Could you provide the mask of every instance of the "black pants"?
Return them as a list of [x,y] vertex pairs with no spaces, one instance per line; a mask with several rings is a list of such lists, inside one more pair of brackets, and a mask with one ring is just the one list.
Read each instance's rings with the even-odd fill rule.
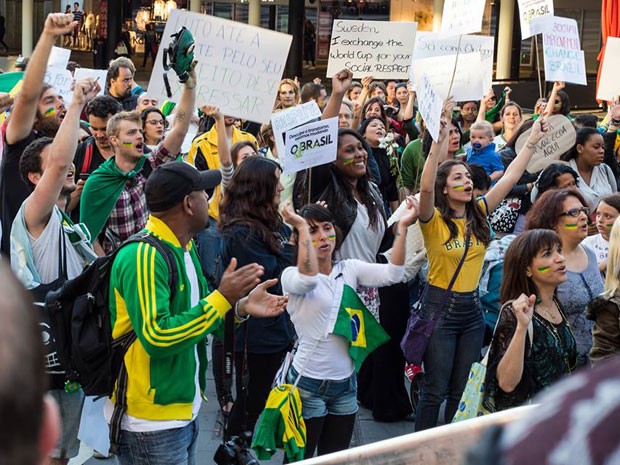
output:
[[339,416],[329,414],[326,416],[313,418],[305,420],[307,441],[304,459],[312,458],[318,446],[317,454],[319,456],[347,449],[350,444],[353,432],[356,414]]

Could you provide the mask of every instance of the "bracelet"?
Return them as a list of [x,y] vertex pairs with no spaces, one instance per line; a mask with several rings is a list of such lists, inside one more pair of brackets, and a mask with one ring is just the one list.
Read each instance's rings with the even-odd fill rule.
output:
[[239,301],[237,301],[234,306],[234,311],[235,319],[236,317],[239,321],[244,322],[248,320],[250,316],[249,314],[248,314],[244,316],[239,315],[238,309],[239,307]]
[[612,118],[610,120],[610,124],[616,126],[620,126],[620,119],[616,119]]
[[536,145],[535,143],[532,143],[528,141],[526,144],[526,148],[530,149],[531,150],[535,150],[533,149],[537,146]]

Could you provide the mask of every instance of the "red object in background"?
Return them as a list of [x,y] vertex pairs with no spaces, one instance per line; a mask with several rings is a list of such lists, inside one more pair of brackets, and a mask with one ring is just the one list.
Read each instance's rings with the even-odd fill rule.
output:
[[620,37],[620,0],[602,0],[601,19],[602,47],[600,52],[597,58],[600,63],[597,78],[597,93],[601,74],[607,39],[609,37]]
[[97,31],[97,36],[100,38],[107,38],[107,29],[108,7],[108,0],[100,0],[99,3],[98,13],[99,17],[99,21]]

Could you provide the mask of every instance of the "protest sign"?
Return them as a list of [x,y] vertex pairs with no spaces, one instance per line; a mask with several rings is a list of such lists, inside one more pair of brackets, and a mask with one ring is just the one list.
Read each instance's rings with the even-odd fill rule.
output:
[[107,70],[92,69],[86,68],[77,68],[74,73],[74,77],[76,81],[86,78],[91,78],[95,79],[99,78],[98,82],[101,87],[101,91],[97,94],[102,96],[105,88],[106,79],[107,75]]
[[293,173],[316,166],[329,163],[335,160],[337,155],[338,133],[338,117],[328,119],[306,124],[296,128],[287,131],[286,136],[285,151],[278,155],[283,167],[283,173]]
[[426,73],[422,73],[417,92],[417,97],[419,105],[418,109],[424,121],[426,127],[435,142],[438,140],[440,128],[440,122],[443,104],[443,100],[440,95],[436,92],[430,79]]
[[412,82],[416,82],[417,61],[425,58],[449,55],[455,55],[460,49],[459,60],[471,60],[475,58],[466,55],[476,52],[480,53],[480,60],[478,66],[483,74],[482,83],[483,93],[492,87],[493,69],[494,38],[487,36],[465,35],[458,37],[447,37],[437,33],[425,32],[420,31],[416,35],[416,41],[412,59],[410,78]]
[[48,68],[62,69],[66,69],[67,64],[70,58],[71,50],[53,46],[47,64]]
[[444,35],[459,35],[480,32],[482,28],[482,21],[486,0],[445,0],[442,18],[440,33]]
[[522,41],[536,34],[530,30],[530,21],[534,18],[547,15],[553,15],[554,11],[553,0],[518,0],[519,8],[519,14],[521,29]]
[[72,90],[74,79],[69,71],[65,69],[55,68],[50,68],[48,67],[45,72],[44,80],[47,84],[51,85],[54,89],[63,99],[65,106],[69,105],[72,99],[73,94],[73,90]]
[[[576,139],[576,132],[574,127],[570,120],[563,115],[554,115],[545,119],[548,127],[548,132],[535,146],[532,157],[526,169],[530,173],[537,173],[559,159],[562,155],[568,151],[574,146]],[[531,127],[519,137],[515,145],[515,150],[518,154],[526,144],[532,130]]]
[[[459,56],[457,61],[457,55],[448,55],[427,58],[415,61],[412,66],[416,70],[411,76],[416,92],[420,92],[421,76],[426,73],[437,94],[443,99],[447,99],[449,91],[456,101],[475,100],[480,100],[485,93],[489,91],[490,86],[488,69],[483,68],[479,52]],[[454,75],[454,81],[450,91],[450,84]]]
[[[148,88],[153,95],[165,95],[162,58],[165,48],[172,42],[171,35],[179,31],[182,26],[186,26],[195,38],[194,54],[197,61],[196,71],[197,77],[197,105],[212,104],[218,106],[223,114],[261,123],[269,121],[293,36],[257,27],[206,15],[173,9],[166,24]],[[168,75],[173,95],[170,100],[178,102],[182,88],[174,72],[170,71]]]
[[278,152],[278,154],[285,152],[285,140],[284,135],[287,130],[292,129],[299,126],[321,117],[321,112],[315,101],[310,102],[280,111],[272,114],[271,119],[272,128]]
[[573,19],[548,15],[539,17],[531,21],[530,26],[533,31],[539,31],[543,33],[545,81],[556,81],[569,82],[582,85],[587,85],[584,53],[581,49],[577,22]]
[[350,69],[353,73],[353,77],[373,76],[378,79],[406,79],[408,76],[418,23],[411,22],[335,20],[333,25],[326,77],[330,77],[345,68]]
[[620,79],[617,78],[620,76],[620,60],[617,58],[620,57],[620,38],[612,37],[607,38],[605,51],[597,94],[597,99],[601,100],[612,101],[620,96]]

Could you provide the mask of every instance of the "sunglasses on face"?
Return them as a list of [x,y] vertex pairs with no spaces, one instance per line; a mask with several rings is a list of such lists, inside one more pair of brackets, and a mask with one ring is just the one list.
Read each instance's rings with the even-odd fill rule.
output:
[[584,213],[587,217],[589,215],[590,209],[586,207],[582,207],[580,208],[574,208],[560,214],[560,216],[568,216],[576,218],[579,217],[580,213]]

